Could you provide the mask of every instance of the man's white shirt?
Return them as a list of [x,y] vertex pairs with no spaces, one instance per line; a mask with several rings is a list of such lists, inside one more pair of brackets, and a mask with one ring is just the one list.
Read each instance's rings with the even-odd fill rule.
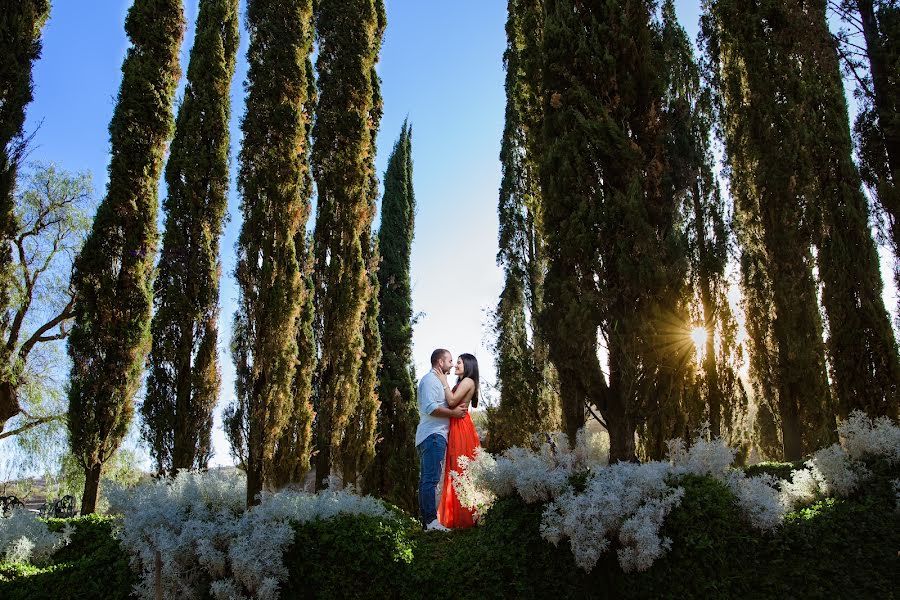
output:
[[420,418],[416,433],[415,444],[417,446],[428,437],[433,434],[438,434],[447,439],[449,430],[449,418],[432,416],[431,412],[440,407],[449,408],[445,398],[443,385],[432,369],[420,379],[417,390],[417,399]]

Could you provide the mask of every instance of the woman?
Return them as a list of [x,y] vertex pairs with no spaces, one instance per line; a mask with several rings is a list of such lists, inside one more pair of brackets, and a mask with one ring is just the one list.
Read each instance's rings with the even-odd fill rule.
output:
[[445,399],[451,409],[461,405],[467,410],[465,417],[461,419],[450,419],[444,477],[443,491],[438,509],[438,518],[441,524],[448,528],[466,528],[474,526],[474,510],[461,506],[452,483],[451,471],[462,471],[457,462],[460,456],[474,457],[475,449],[480,446],[480,441],[467,407],[477,407],[479,382],[478,364],[476,358],[470,354],[460,354],[455,366],[457,384],[451,389],[443,372],[436,370],[437,375],[444,387]]

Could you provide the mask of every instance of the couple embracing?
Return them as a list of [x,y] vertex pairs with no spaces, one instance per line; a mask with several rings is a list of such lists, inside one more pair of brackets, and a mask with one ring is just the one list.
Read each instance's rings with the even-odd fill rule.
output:
[[[480,442],[468,409],[477,406],[479,382],[477,359],[471,354],[461,354],[455,364],[456,384],[451,388],[447,380],[453,361],[451,353],[445,349],[436,349],[431,356],[431,370],[419,381],[417,393],[420,420],[415,440],[420,460],[419,509],[427,531],[472,527],[474,523],[474,511],[461,505],[452,484],[451,472],[460,471],[458,460],[461,455],[472,458]],[[435,496],[443,473],[443,487],[439,507]]]

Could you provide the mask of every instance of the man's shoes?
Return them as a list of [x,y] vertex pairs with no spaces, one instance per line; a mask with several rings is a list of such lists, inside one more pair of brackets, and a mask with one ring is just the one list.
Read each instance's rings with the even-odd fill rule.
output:
[[449,531],[449,529],[444,526],[436,519],[435,519],[426,526],[426,531]]

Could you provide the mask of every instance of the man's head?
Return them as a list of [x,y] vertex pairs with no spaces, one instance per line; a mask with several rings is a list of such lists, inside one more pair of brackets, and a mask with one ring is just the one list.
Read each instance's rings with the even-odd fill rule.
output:
[[435,349],[431,356],[431,364],[433,368],[441,370],[444,374],[449,374],[452,367],[452,356],[448,349]]

